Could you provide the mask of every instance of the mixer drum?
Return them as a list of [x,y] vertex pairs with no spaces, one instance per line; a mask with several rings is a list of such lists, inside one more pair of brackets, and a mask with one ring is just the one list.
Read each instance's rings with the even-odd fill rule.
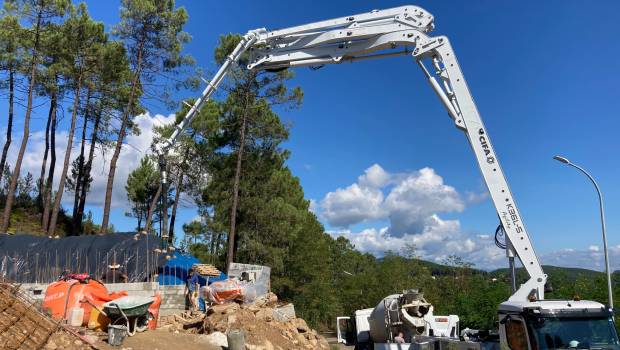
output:
[[[423,297],[423,294],[415,290],[410,290],[400,294],[393,294],[381,300],[373,310],[369,317],[370,337],[374,343],[386,343],[391,338],[389,332],[396,332],[400,330],[405,334],[405,338],[409,339],[414,335],[423,334],[425,322],[421,318],[430,311],[432,307]],[[407,314],[402,314],[401,309],[404,305]],[[389,323],[396,324],[392,328]]]
[[386,305],[389,309],[391,305],[395,310],[389,310],[390,314],[390,317],[397,316],[398,310],[398,300],[400,296],[398,293],[387,297],[380,301],[369,316],[370,337],[374,343],[385,343],[389,340],[388,327],[385,322],[388,318]]

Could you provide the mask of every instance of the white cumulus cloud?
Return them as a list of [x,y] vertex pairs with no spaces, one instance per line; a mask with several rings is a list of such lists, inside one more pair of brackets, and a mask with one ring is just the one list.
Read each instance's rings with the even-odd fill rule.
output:
[[[541,259],[543,264],[558,266],[584,268],[593,270],[604,271],[605,269],[605,261],[603,249],[596,245],[591,245],[585,249],[581,249],[567,248],[541,255]],[[620,270],[620,245],[618,245],[609,247],[609,257],[610,267],[612,271]]]
[[353,224],[371,220],[379,219],[385,216],[382,206],[383,202],[383,194],[380,190],[373,188],[361,186],[356,183],[349,186],[343,189],[340,188],[333,192],[328,193],[321,202],[322,216],[328,221],[330,225],[338,227],[347,227]]
[[460,212],[466,207],[458,192],[452,187],[444,184],[443,179],[432,168],[423,168],[417,171],[406,173],[392,174],[385,171],[379,164],[374,164],[365,170],[363,175],[359,176],[357,182],[345,188],[339,188],[332,192],[327,193],[320,203],[320,215],[330,226],[345,228],[355,224],[388,218],[390,222],[390,233],[398,235],[409,233],[421,233],[430,217],[436,213]]
[[[402,253],[406,247],[415,246],[416,254],[423,259],[440,262],[452,255],[460,256],[482,268],[488,269],[503,266],[505,253],[496,247],[489,234],[469,234],[462,232],[459,220],[444,220],[438,214],[460,212],[465,209],[465,203],[471,203],[469,196],[464,200],[455,188],[444,183],[444,179],[431,168],[426,167],[419,170],[403,173],[390,173],[376,163],[365,170],[355,183],[326,194],[315,209],[330,226],[337,228],[329,233],[335,236],[343,236],[350,240],[359,250],[381,256],[387,251]],[[375,220],[378,227],[372,227],[356,232],[349,228],[353,225],[363,223],[372,224]],[[390,222],[387,227],[384,222]]]
[[361,186],[375,188],[379,188],[383,187],[389,183],[391,178],[390,174],[385,171],[379,164],[374,164],[365,170],[365,173],[358,178],[358,182]]
[[408,174],[391,190],[384,203],[385,210],[389,213],[389,217],[391,224],[390,232],[401,235],[408,233],[421,233],[427,225],[427,222],[432,215],[438,213],[461,212],[464,208],[464,204],[458,192],[452,187],[444,184],[443,179],[430,168],[424,168],[418,171]]
[[[154,127],[172,123],[174,119],[174,115],[165,116],[146,113],[135,117],[133,121],[140,130],[140,135],[127,135],[125,143],[122,147],[116,170],[113,190],[112,207],[124,207],[128,205],[124,187],[128,176],[139,164],[141,158],[150,153],[150,148],[154,135]],[[95,153],[92,172],[93,180],[90,191],[87,196],[87,204],[95,206],[103,206],[109,168],[109,163],[113,150],[107,148],[104,153],[98,148]],[[21,172],[22,177],[28,172],[32,173],[35,180],[39,178],[42,160],[45,147],[45,131],[35,131],[30,135],[27,148],[23,160]],[[56,152],[55,179],[53,187],[56,191],[62,169],[68,136],[68,132],[63,130],[56,133]],[[73,143],[71,158],[71,162],[78,156],[80,143],[78,138]],[[62,200],[65,206],[73,204],[72,196],[65,193]],[[11,152],[8,161],[11,166],[14,164],[17,152]],[[16,144],[21,141],[21,135],[15,135]],[[91,145],[86,142],[86,153]],[[11,145],[11,149],[16,149],[17,145]],[[50,161],[48,156],[48,167]]]
[[492,269],[505,266],[505,254],[493,244],[492,240],[484,239],[477,236],[470,236],[462,232],[458,220],[443,220],[436,216],[431,216],[422,232],[418,234],[406,234],[399,236],[391,235],[389,227],[371,228],[356,232],[345,230],[330,232],[334,237],[342,236],[350,240],[358,250],[368,252],[377,256],[382,256],[388,251],[396,253],[402,253],[409,247],[415,247],[416,256],[425,260],[441,263],[452,255],[460,256],[466,261],[474,263],[476,267],[484,269]]

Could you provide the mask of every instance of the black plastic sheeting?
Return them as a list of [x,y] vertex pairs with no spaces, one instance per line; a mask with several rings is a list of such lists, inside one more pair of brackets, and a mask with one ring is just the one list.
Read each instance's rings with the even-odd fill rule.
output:
[[99,280],[108,269],[110,265],[120,264],[119,271],[128,276],[128,282],[141,282],[149,280],[167,261],[166,256],[172,256],[172,253],[162,252],[163,245],[161,239],[153,235],[147,235],[132,233],[112,233],[114,234],[75,236],[55,239],[43,236],[27,235],[10,235],[0,234],[0,278],[22,283],[47,283],[55,281],[62,273],[87,273]]

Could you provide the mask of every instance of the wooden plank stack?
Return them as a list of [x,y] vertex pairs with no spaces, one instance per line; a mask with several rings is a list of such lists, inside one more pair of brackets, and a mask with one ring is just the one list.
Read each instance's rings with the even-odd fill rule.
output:
[[215,266],[208,264],[194,264],[193,267],[194,271],[203,276],[215,277],[219,277],[221,273]]

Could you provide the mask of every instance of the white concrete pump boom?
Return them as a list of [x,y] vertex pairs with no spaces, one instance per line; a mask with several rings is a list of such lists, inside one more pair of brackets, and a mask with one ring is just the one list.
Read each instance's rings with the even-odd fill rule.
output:
[[445,36],[432,37],[427,34],[434,29],[433,16],[417,6],[405,6],[384,10],[377,10],[366,13],[323,21],[272,31],[261,29],[249,31],[230,55],[184,118],[176,127],[171,137],[157,149],[162,158],[194,117],[202,104],[208,100],[232,66],[246,50],[250,50],[250,59],[247,69],[274,70],[303,66],[318,66],[400,55],[411,54],[421,68],[427,79],[457,127],[465,132],[472,148],[498,214],[506,233],[508,255],[516,254],[531,278],[511,296],[510,301],[526,302],[529,298],[544,299],[544,288],[547,278],[542,269],[503,173],[487,132],[484,126],[449,41]]

